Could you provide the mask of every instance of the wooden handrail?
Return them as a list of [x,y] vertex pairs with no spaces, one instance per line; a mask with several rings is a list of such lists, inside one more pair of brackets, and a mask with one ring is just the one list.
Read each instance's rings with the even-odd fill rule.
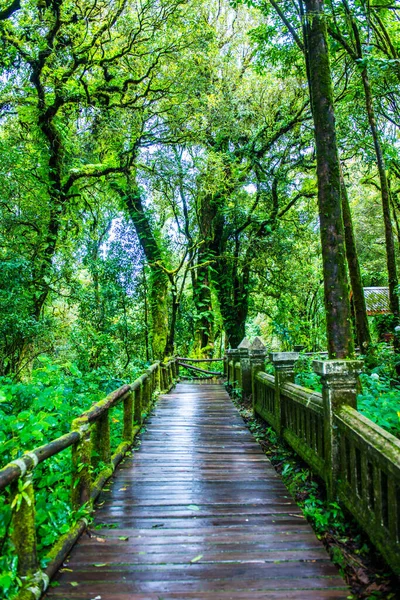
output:
[[[18,559],[18,576],[25,584],[16,597],[22,600],[36,600],[46,588],[50,577],[54,574],[75,542],[88,524],[85,518],[75,524],[69,532],[62,536],[50,550],[46,570],[42,571],[38,562],[35,523],[35,495],[32,473],[38,464],[72,446],[72,475],[71,498],[73,507],[77,509],[86,504],[89,512],[102,488],[126,453],[130,449],[135,436],[141,428],[142,414],[150,409],[154,391],[168,391],[177,379],[177,360],[174,358],[165,363],[155,362],[138,378],[131,384],[124,385],[93,405],[72,422],[71,427],[72,431],[24,454],[19,458],[12,461],[0,470],[0,492],[4,492],[10,485],[11,497],[15,498],[19,493],[18,479],[24,480],[24,493],[19,502],[15,504],[12,510],[12,531],[13,541]],[[124,417],[122,440],[112,457],[110,451],[110,431],[109,410],[123,402]],[[99,461],[106,465],[98,475],[96,481],[92,482],[92,446]],[[134,420],[138,424],[134,428]]]
[[190,370],[194,370],[194,371],[203,373],[209,375],[221,376],[224,374],[221,372],[210,371],[189,365],[180,361],[177,361],[179,365]]
[[182,361],[191,362],[198,362],[202,363],[207,362],[223,362],[224,360],[224,358],[213,358],[201,359],[197,359],[185,357],[177,357],[176,360],[180,362]]

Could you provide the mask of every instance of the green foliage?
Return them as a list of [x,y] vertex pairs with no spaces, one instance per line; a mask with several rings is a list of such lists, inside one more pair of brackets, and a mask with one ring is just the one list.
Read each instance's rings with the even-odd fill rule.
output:
[[[3,377],[0,382],[0,464],[3,465],[21,456],[24,452],[46,443],[70,431],[71,422],[94,403],[126,381],[115,379],[114,374],[103,367],[83,374],[74,363],[56,364],[49,357],[41,356],[38,360],[38,367],[34,369],[28,382],[14,382]],[[45,567],[44,556],[61,535],[67,533],[73,524],[86,513],[84,508],[77,511],[73,510],[70,502],[71,474],[71,450],[65,450],[35,467],[33,480],[36,504],[36,527],[40,564]],[[11,515],[9,498],[8,494],[0,496],[0,544],[2,548],[0,563],[2,593],[7,594],[18,581],[16,573],[16,563],[12,543],[6,534],[9,528]],[[111,451],[115,450],[122,438],[123,414],[122,407],[118,406],[110,413],[111,437]],[[22,488],[13,501],[17,509],[25,494]],[[137,368],[131,369],[130,381],[134,380],[141,370]],[[98,470],[105,466],[100,464]]]
[[320,377],[314,371],[312,367],[312,361],[319,358],[318,354],[311,357],[302,354],[297,362],[295,366],[295,383],[299,385],[318,392],[322,392],[322,386]]
[[376,424],[385,429],[400,439],[400,385],[393,385],[387,377],[379,375],[376,371],[370,374],[362,374],[360,378],[362,386],[362,393],[357,396],[358,410]]

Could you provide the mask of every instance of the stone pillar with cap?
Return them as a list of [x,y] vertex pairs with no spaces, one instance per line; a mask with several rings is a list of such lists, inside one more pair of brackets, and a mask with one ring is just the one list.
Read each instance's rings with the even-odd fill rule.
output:
[[252,386],[251,367],[249,350],[251,345],[248,339],[245,337],[239,345],[237,351],[238,349],[238,355],[241,367],[241,382],[240,382],[242,393],[242,398],[250,398],[252,391]]
[[226,371],[227,381],[228,385],[232,385],[232,384],[234,380],[234,369],[231,364],[230,364],[233,359],[233,352],[235,352],[231,349],[227,349],[226,352],[226,356],[227,366]]
[[299,358],[299,352],[274,352],[270,354],[270,359],[274,366],[275,372],[275,405],[274,409],[275,427],[278,435],[282,435],[283,423],[282,416],[281,387],[284,383],[289,382],[294,383],[295,372],[294,368],[296,363]]
[[252,391],[252,398],[253,410],[255,413],[255,406],[257,402],[257,396],[256,375],[265,368],[265,360],[267,351],[266,347],[260,337],[256,337],[250,347],[249,352],[250,365],[251,369]]
[[313,361],[313,368],[316,373],[321,376],[324,414],[324,446],[326,481],[328,497],[333,500],[337,495],[337,484],[339,472],[339,442],[338,429],[335,423],[334,416],[340,409],[344,405],[357,409],[357,399],[359,375],[362,371],[363,361],[355,360],[334,359],[325,361],[317,360]]

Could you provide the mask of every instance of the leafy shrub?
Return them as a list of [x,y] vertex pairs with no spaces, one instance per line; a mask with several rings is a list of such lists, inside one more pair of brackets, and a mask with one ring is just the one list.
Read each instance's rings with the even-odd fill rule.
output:
[[321,380],[319,376],[313,371],[312,365],[312,361],[320,358],[316,355],[312,357],[302,354],[297,362],[295,366],[295,384],[305,387],[314,391],[321,392],[322,388]]
[[391,385],[390,380],[386,377],[381,377],[377,372],[370,374],[363,374],[360,376],[362,387],[362,393],[358,395],[358,410],[369,419],[394,435],[400,438],[400,387]]
[[[33,370],[29,381],[16,383],[6,378],[0,378],[0,467],[17,458],[27,451],[44,444],[70,431],[71,421],[97,401],[123,384],[125,380],[113,378],[104,367],[85,374],[80,371],[74,363],[56,364],[47,357],[40,357],[37,368]],[[67,449],[41,464],[34,471],[34,480],[36,507],[36,524],[39,556],[42,567],[46,567],[44,557],[48,550],[60,536],[67,532],[85,511],[81,509],[77,512],[73,510],[70,501],[71,473],[71,450]],[[0,597],[10,597],[18,584],[17,563],[12,543],[7,535],[11,520],[10,497],[8,493],[0,495]],[[111,446],[113,451],[120,442],[123,422],[122,407],[118,406],[111,413]],[[133,381],[140,372],[139,367],[133,367],[128,380]]]

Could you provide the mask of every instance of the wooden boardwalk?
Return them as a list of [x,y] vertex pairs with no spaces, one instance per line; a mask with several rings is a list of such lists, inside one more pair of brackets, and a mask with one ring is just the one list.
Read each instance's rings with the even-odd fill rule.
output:
[[90,538],[85,534],[72,551],[66,570],[57,576],[58,587],[50,588],[46,600],[173,600],[248,600],[271,599],[282,600],[345,599],[349,592],[327,554],[262,451],[249,432],[222,385],[201,385],[180,383],[172,392],[160,398],[138,451],[117,470],[109,492],[103,492],[95,522],[101,526]]

